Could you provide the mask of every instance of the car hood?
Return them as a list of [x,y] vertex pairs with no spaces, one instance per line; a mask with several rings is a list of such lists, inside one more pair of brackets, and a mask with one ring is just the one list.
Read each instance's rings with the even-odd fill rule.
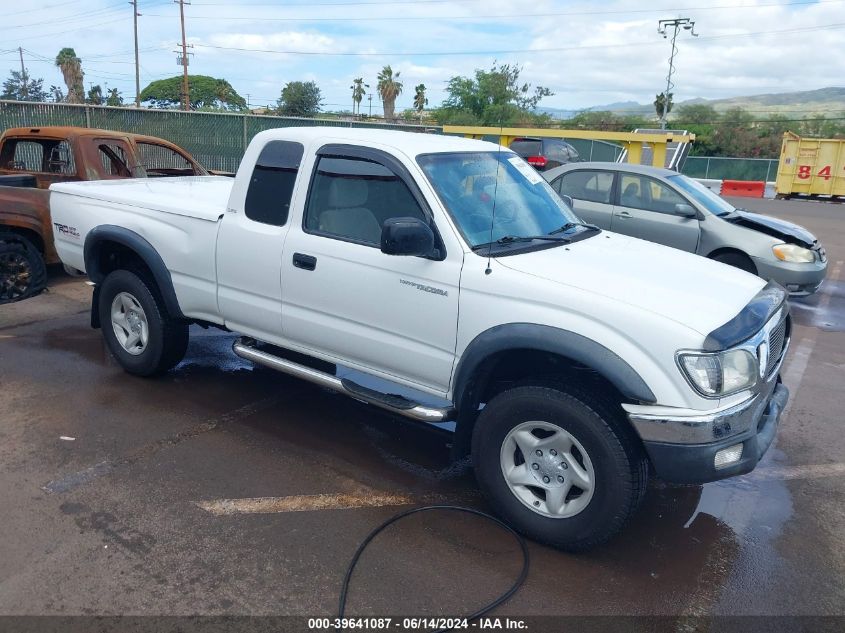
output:
[[803,227],[790,222],[772,217],[750,212],[742,209],[737,209],[732,213],[720,217],[726,221],[773,236],[788,243],[793,243],[806,248],[812,248],[816,240],[815,236]]
[[753,275],[705,258],[635,238],[606,231],[593,237],[562,246],[497,258],[498,263],[511,269],[580,291],[604,296],[659,315],[685,325],[705,336],[737,315],[764,285],[764,281]]

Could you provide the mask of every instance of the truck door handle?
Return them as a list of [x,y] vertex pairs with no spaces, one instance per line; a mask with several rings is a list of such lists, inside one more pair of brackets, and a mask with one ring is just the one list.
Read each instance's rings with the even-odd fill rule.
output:
[[315,270],[317,261],[316,257],[299,253],[293,253],[293,265],[298,268],[311,271]]
[[631,218],[633,217],[631,213],[627,211],[621,211],[618,213],[618,217],[627,218]]

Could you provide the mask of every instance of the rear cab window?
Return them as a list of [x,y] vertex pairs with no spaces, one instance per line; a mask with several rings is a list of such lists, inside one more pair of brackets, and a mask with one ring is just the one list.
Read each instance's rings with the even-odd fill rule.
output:
[[284,226],[288,219],[294,188],[304,152],[304,147],[301,143],[286,141],[270,141],[263,148],[254,167],[247,192],[245,204],[245,216],[256,222],[274,226]]
[[34,173],[40,173],[70,176],[76,175],[76,168],[72,150],[67,141],[56,139],[9,139],[4,143],[2,156],[0,156],[0,169]]

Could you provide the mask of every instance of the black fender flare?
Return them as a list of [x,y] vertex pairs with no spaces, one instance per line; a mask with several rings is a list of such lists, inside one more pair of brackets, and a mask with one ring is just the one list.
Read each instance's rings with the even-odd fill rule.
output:
[[[91,230],[86,236],[84,246],[84,258],[87,274],[90,280],[96,284],[98,289],[106,275],[100,268],[100,250],[104,242],[113,242],[121,245],[134,252],[144,263],[152,274],[168,313],[175,318],[184,318],[174,289],[171,275],[160,255],[150,243],[140,235],[123,227],[112,225],[100,225]],[[92,306],[92,325],[97,327],[96,301],[99,295],[95,288],[95,300]]]
[[623,396],[632,400],[647,403],[656,403],[656,397],[640,375],[622,358],[596,341],[571,331],[544,325],[527,323],[511,323],[493,327],[481,333],[472,340],[463,353],[455,370],[453,382],[453,393],[458,416],[453,447],[453,456],[458,457],[465,453],[468,446],[475,417],[474,403],[477,408],[474,378],[479,375],[482,365],[495,354],[511,350],[530,350],[555,354],[568,358],[596,371],[616,387]]

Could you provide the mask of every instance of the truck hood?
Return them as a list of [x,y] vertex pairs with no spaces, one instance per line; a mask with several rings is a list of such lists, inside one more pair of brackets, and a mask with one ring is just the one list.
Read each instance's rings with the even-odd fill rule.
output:
[[631,237],[605,231],[600,234],[568,245],[497,258],[497,262],[505,267],[583,292],[604,296],[659,315],[685,325],[705,336],[737,315],[765,284],[762,279],[723,264],[678,250]]
[[806,248],[812,248],[817,239],[812,233],[800,226],[790,222],[772,217],[754,213],[741,209],[737,209],[732,213],[720,218],[724,220],[743,227],[758,231],[782,240],[788,243],[793,243]]

